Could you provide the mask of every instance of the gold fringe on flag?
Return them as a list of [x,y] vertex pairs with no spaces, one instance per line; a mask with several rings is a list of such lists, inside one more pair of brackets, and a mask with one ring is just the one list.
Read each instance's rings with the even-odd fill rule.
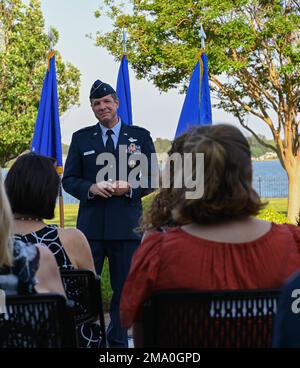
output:
[[48,54],[48,72],[50,69],[50,62],[51,58],[55,55],[55,51],[53,50],[51,50]]

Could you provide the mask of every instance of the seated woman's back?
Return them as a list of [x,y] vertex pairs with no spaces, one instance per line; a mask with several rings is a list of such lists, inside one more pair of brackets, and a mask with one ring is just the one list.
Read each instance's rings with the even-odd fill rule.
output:
[[40,292],[56,292],[65,295],[64,289],[62,283],[53,254],[47,249],[34,245],[11,239],[12,234],[13,222],[12,215],[8,200],[0,177],[0,287],[10,294],[15,293],[22,294]]
[[[128,278],[123,287],[121,302],[121,318],[125,327],[130,327],[134,321],[138,321],[139,313],[144,301],[157,290],[176,289],[214,290],[235,289],[279,288],[287,277],[300,266],[300,231],[296,226],[271,224],[255,218],[265,205],[252,187],[252,172],[251,153],[248,141],[236,127],[222,124],[212,126],[208,125],[195,128],[179,142],[179,159],[175,160],[173,174],[168,176],[170,185],[168,189],[160,188],[157,199],[151,205],[142,224],[143,229],[152,231],[161,226],[177,224],[178,226],[163,233],[155,233],[147,236],[133,257]],[[202,176],[196,159],[203,157],[205,174]]]
[[[43,219],[53,219],[55,211],[56,201],[58,194],[60,179],[54,166],[53,160],[49,158],[32,154],[24,154],[17,159],[10,169],[6,177],[5,183],[9,199],[15,219],[14,224],[14,230],[15,238],[28,243],[41,244],[42,248],[41,252],[48,252],[53,254],[56,260],[56,272],[58,272],[58,267],[62,269],[71,269],[75,268],[84,269],[88,269],[95,272],[91,251],[88,243],[84,235],[78,229],[59,229],[54,225],[46,225]],[[97,323],[88,322],[80,325],[78,329],[81,347],[98,347],[100,342],[100,329]],[[68,287],[67,291],[70,296],[70,288]]]
[[[57,268],[56,262],[51,252],[43,247],[28,243],[27,244],[19,240],[15,240],[12,244],[12,254],[13,264],[10,266],[4,266],[0,267],[0,288],[5,290],[9,294],[30,294],[38,292],[39,293],[59,293],[65,296],[65,292]],[[13,276],[16,278],[8,278],[4,276]]]
[[12,210],[15,219],[14,226],[14,232],[19,239],[37,244],[43,244],[49,248],[55,256],[59,267],[64,268],[82,268],[95,270],[89,245],[85,237],[79,230],[73,229],[59,229],[53,225],[46,225],[43,219],[53,219],[55,214],[56,200],[58,195],[60,180],[52,159],[43,156],[32,154],[25,154],[18,157],[8,172],[5,181],[5,185]]
[[[52,252],[55,257],[59,269],[89,269],[95,272],[94,266],[89,245],[83,234],[78,229],[59,229],[54,225],[47,225],[43,223],[33,222],[21,220],[15,220],[14,231],[15,233],[14,238],[24,241],[31,242],[36,244],[41,243],[43,248]],[[95,322],[82,323],[77,329],[80,347],[98,347],[101,341],[100,328],[99,324]],[[78,290],[76,284],[68,285],[67,294],[69,295],[78,294]]]
[[224,223],[215,224],[211,225],[201,225],[192,223],[182,226],[182,230],[191,235],[199,238],[222,243],[226,242],[231,243],[243,243],[255,241],[266,234],[271,230],[272,224],[266,221],[253,218],[246,218],[248,219],[237,220]]
[[23,220],[15,219],[14,228],[15,238],[18,239],[36,244],[41,244],[47,247],[55,256],[59,268],[64,269],[89,269],[95,272],[95,270],[90,247],[85,237],[82,232],[76,229],[64,229],[58,228],[54,225],[47,225],[40,221],[32,221],[23,219]]
[[193,235],[187,232],[179,226],[164,233],[155,233],[147,237],[134,255],[129,276],[123,288],[121,304],[121,314],[124,325],[129,328],[137,316],[143,302],[153,293],[159,290],[178,289],[213,290],[279,288],[290,274],[300,267],[300,229],[292,225],[280,225],[272,224],[271,229],[258,238],[247,242],[218,241],[210,240]]

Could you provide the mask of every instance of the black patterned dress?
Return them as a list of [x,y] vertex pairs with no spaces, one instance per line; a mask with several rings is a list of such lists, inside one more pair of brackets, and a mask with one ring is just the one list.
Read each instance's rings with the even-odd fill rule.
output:
[[13,243],[13,265],[10,267],[0,267],[0,289],[3,289],[7,295],[26,294],[31,294],[36,293],[34,286],[37,284],[36,276],[35,276],[38,269],[39,264],[40,254],[38,248],[33,244],[26,244],[22,241],[16,239]]
[[[74,267],[71,262],[59,238],[58,233],[57,226],[53,225],[48,225],[37,231],[27,234],[22,235],[18,234],[15,235],[15,239],[21,240],[26,243],[30,243],[39,244],[46,246],[54,255],[56,259],[59,269],[68,269],[72,270]],[[80,347],[89,348],[98,348],[100,344],[101,340],[100,326],[96,323],[92,322],[88,322],[77,326],[77,329]]]

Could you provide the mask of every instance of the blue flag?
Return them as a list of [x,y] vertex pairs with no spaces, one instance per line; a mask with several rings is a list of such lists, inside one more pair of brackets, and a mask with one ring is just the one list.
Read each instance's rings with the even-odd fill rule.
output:
[[127,58],[125,53],[122,58],[118,74],[116,91],[119,101],[118,115],[125,124],[129,125],[133,125],[132,118],[132,111],[131,100],[130,83],[129,78],[128,63]]
[[37,118],[30,151],[45,156],[53,157],[57,162],[57,170],[60,175],[63,171],[62,152],[61,137],[58,100],[55,61],[55,55],[54,51],[51,51],[48,56],[49,62],[48,67],[44,81],[39,105]]
[[212,124],[212,114],[209,83],[208,74],[208,63],[206,53],[201,50],[201,55],[194,69],[184,102],[176,131],[175,138],[186,132],[191,126]]

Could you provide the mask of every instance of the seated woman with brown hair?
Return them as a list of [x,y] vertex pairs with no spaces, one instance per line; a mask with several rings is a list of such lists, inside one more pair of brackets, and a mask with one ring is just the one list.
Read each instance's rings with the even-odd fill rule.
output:
[[[53,160],[49,158],[33,154],[24,154],[17,159],[10,169],[5,180],[5,184],[8,196],[14,216],[14,229],[15,239],[36,244],[41,244],[48,249],[54,254],[57,264],[60,269],[88,269],[95,272],[95,269],[91,252],[87,239],[81,231],[77,229],[65,229],[59,228],[55,225],[47,225],[43,219],[52,219],[54,216],[54,212],[59,189],[60,178],[55,169]],[[81,326],[79,335],[81,347],[98,347],[100,340],[100,328],[98,324],[92,323],[86,323]]]
[[9,204],[2,182],[0,174],[0,289],[5,291],[7,295],[19,294],[44,293],[50,292],[63,294],[65,296],[63,285],[59,274],[54,256],[51,252],[40,245],[35,245],[12,239],[13,218]]
[[[195,159],[197,153],[204,153],[204,192],[200,198],[186,199],[187,188],[171,188],[172,195],[165,198],[167,206],[164,210],[171,214],[171,220],[180,225],[163,232],[156,232],[145,238],[133,258],[129,275],[123,289],[121,301],[121,318],[124,326],[128,328],[134,323],[135,331],[137,331],[140,310],[145,300],[153,293],[160,290],[177,289],[216,290],[271,288],[279,288],[290,274],[300,267],[300,229],[292,225],[279,225],[254,218],[264,205],[252,187],[252,171],[250,147],[245,137],[235,126],[221,124],[214,126],[201,126],[191,131],[185,140],[183,152],[192,154],[192,178],[197,178]],[[144,229],[158,228],[154,213],[152,213],[151,223],[143,222]],[[180,170],[175,173],[175,177],[183,174]],[[158,218],[162,215],[156,212]]]

